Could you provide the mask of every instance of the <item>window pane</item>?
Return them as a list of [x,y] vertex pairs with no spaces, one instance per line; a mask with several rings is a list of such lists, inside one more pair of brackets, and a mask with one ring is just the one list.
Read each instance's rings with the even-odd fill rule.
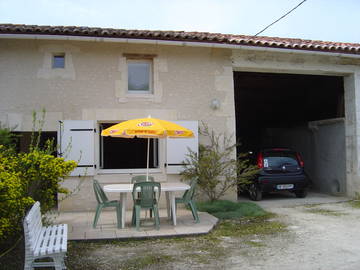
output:
[[[103,137],[102,138],[100,134],[101,149],[100,153],[101,167],[103,169],[145,169],[147,166],[147,139],[141,138],[135,138],[131,139],[111,137]],[[158,145],[158,139],[150,139],[149,158],[149,168],[159,168]],[[101,130],[102,130],[113,125],[115,123],[101,123]]]
[[264,154],[264,163],[268,164],[269,165],[263,167],[280,167],[285,164],[294,166],[298,166],[299,165],[298,162],[296,155],[294,152],[268,152]]
[[131,91],[150,91],[150,63],[130,62],[128,64],[128,90]]
[[65,66],[65,55],[55,55],[53,56],[53,60],[52,67],[55,68],[64,68]]

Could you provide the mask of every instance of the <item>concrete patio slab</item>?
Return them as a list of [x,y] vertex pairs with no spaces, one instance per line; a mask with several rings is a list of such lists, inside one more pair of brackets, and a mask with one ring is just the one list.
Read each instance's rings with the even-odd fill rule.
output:
[[[276,193],[272,193],[264,195],[262,200],[255,202],[260,206],[266,210],[271,210],[272,208],[285,207],[291,207],[304,205],[315,204],[337,203],[351,200],[352,199],[347,197],[341,196],[337,196],[320,193],[314,192],[309,192],[306,198],[297,198],[293,193],[287,192],[280,192]],[[239,202],[246,201],[251,201],[247,196],[240,196],[238,200]]]
[[147,217],[142,211],[140,232],[131,226],[131,211],[127,211],[126,216],[126,224],[124,229],[117,229],[116,212],[114,211],[103,211],[100,216],[96,229],[92,227],[93,220],[95,213],[93,212],[63,212],[51,217],[55,223],[64,223],[68,224],[68,240],[90,240],[113,239],[145,238],[158,237],[166,237],[205,234],[210,232],[218,222],[218,219],[207,213],[199,212],[200,223],[195,223],[192,216],[191,212],[185,209],[178,209],[177,214],[177,226],[173,226],[171,220],[168,220],[167,216],[166,209],[160,209],[160,230],[155,229],[152,218],[151,220],[147,212]]

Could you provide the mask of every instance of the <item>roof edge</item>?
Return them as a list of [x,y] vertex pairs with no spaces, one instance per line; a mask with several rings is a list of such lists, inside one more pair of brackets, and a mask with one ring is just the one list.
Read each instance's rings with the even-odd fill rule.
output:
[[[259,36],[232,35],[228,34],[201,32],[167,31],[130,30],[107,28],[66,26],[48,26],[28,25],[6,24],[0,24],[0,37],[17,37],[24,38],[26,37],[40,39],[59,39],[84,40],[88,39],[100,41],[131,40],[138,40],[138,43],[152,43],[153,40],[163,44],[176,42],[176,44],[180,44],[184,43],[189,44],[197,44],[194,46],[215,47],[230,47],[234,49],[238,48],[281,49],[284,51],[294,51],[325,52],[331,54],[360,55],[360,44],[356,43],[349,43],[331,42],[310,40]],[[214,46],[206,44],[214,44]]]

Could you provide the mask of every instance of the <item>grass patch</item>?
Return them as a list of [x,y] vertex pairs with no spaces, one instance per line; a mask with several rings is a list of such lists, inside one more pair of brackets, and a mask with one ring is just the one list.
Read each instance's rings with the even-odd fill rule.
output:
[[237,202],[239,203],[223,200],[211,202],[198,202],[197,205],[198,209],[203,212],[207,212],[211,214],[220,219],[238,219],[244,217],[258,217],[263,216],[267,214],[263,209],[256,204],[251,202]]
[[306,208],[314,208],[319,206],[321,204],[307,204],[302,207]]
[[161,265],[165,265],[168,263],[175,261],[175,258],[171,256],[167,255],[159,254],[148,254],[146,255],[141,257],[137,256],[136,258],[132,258],[125,261],[121,263],[120,269],[127,270],[132,270],[143,269],[146,267],[148,267],[156,265],[157,267]]
[[268,215],[260,217],[244,218],[236,221],[234,220],[226,220],[221,222],[216,230],[214,230],[213,234],[218,237],[224,236],[229,237],[242,237],[252,235],[268,235],[282,232],[286,231],[286,225],[280,222],[268,219],[274,215]]
[[262,247],[266,246],[265,244],[261,242],[250,241],[246,241],[243,243],[249,246],[256,247]]
[[182,255],[182,259],[186,261],[192,261],[203,264],[211,264],[212,261],[219,261],[225,258],[228,253],[225,248],[221,245],[221,241],[217,237],[201,236],[200,237],[192,238],[186,243],[184,242],[181,246],[177,246]]
[[360,193],[356,192],[355,195],[354,200],[348,202],[350,205],[351,206],[354,208],[360,208]]
[[310,208],[312,209],[307,209],[306,212],[313,213],[313,214],[317,214],[329,216],[342,216],[347,214],[343,213],[337,211],[325,209],[317,208]]
[[355,200],[347,202],[351,205],[349,206],[352,206],[354,208],[360,208],[360,200]]

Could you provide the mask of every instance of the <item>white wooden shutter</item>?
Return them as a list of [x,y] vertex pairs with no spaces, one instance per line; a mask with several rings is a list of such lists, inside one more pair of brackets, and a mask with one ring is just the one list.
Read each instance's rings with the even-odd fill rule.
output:
[[64,160],[73,160],[78,162],[78,166],[73,171],[70,175],[73,176],[94,175],[95,171],[95,153],[94,148],[95,140],[95,122],[92,120],[65,120],[60,122],[60,129],[58,133],[59,138],[60,150],[60,155],[66,159]]
[[166,163],[166,169],[168,174],[178,174],[182,171],[183,167],[184,160],[186,159],[186,156],[189,152],[188,148],[193,151],[198,152],[198,121],[172,121],[178,124],[193,131],[194,135],[194,138],[167,138],[166,151],[167,160]]

